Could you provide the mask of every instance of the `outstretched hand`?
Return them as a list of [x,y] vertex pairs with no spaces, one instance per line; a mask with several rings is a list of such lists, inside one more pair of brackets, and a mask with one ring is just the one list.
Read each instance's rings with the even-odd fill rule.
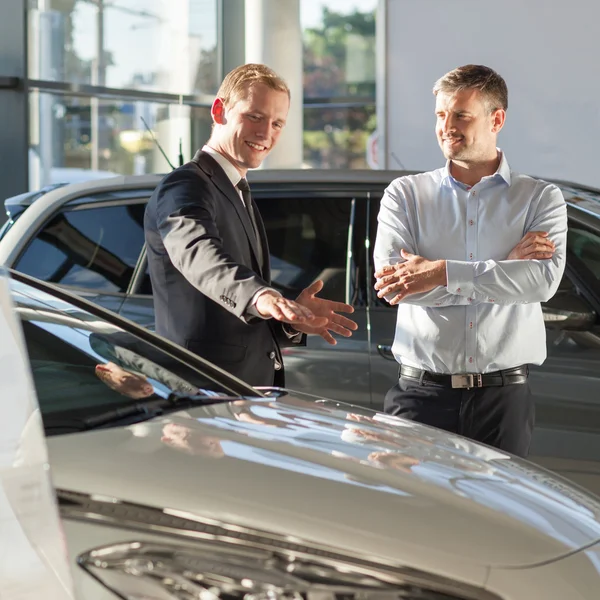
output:
[[331,332],[338,334],[344,337],[350,337],[358,327],[355,322],[337,313],[354,313],[354,308],[350,305],[345,303],[333,301],[317,297],[316,294],[321,291],[324,285],[323,280],[317,280],[303,290],[295,301],[307,310],[316,318],[324,318],[326,322],[318,324],[315,320],[292,324],[295,329],[303,333],[320,335],[325,341],[332,345],[337,343]]
[[322,327],[326,325],[328,321],[327,317],[313,314],[311,310],[292,300],[290,300],[271,290],[266,290],[258,296],[255,307],[259,314],[264,318],[272,318],[275,320],[293,325],[296,329],[301,324],[316,327]]

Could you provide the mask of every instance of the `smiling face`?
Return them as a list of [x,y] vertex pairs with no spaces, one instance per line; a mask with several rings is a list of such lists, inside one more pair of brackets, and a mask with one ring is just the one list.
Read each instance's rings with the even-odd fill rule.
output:
[[497,153],[496,146],[497,135],[504,123],[505,113],[503,109],[492,110],[489,103],[478,89],[466,89],[452,93],[438,91],[436,98],[436,133],[439,144],[445,157],[459,165],[469,166],[495,159]]
[[246,93],[230,105],[225,105],[220,98],[215,99],[211,112],[215,126],[208,145],[224,156],[237,168],[241,175],[245,176],[248,169],[259,167],[263,161],[276,144],[286,122],[290,104],[289,98],[286,92],[273,89],[262,83],[253,83],[246,89]]

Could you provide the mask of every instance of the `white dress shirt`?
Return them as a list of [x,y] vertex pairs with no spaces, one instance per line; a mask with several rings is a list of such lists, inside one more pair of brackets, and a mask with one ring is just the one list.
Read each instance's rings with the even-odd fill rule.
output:
[[[470,188],[451,177],[449,166],[430,172],[397,178],[388,186],[381,201],[374,255],[375,268],[402,262],[401,248],[431,260],[447,259],[447,283],[428,292],[407,296],[398,306],[396,329],[392,350],[396,360],[402,364],[444,374],[485,373],[526,364],[541,364],[546,357],[546,338],[541,303],[552,297],[558,288],[565,266],[567,219],[566,205],[561,192],[555,185],[512,172],[503,153],[498,171]],[[546,231],[556,246],[553,258],[546,260],[507,260],[507,256],[528,231]]]
[[218,152],[209,146],[204,144],[202,151],[210,155],[219,165],[221,167],[236,190],[241,202],[245,206],[241,192],[237,187],[237,184],[241,181],[242,177],[238,170],[231,162]]

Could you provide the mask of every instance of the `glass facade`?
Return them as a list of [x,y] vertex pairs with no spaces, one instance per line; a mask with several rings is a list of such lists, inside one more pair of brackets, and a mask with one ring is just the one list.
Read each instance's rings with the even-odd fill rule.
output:
[[[194,107],[117,97],[103,98],[32,92],[30,96],[30,189],[54,183],[71,182],[114,175],[136,175],[168,171],[171,166],[179,166],[179,140],[184,160],[189,160],[193,148],[203,143],[210,133],[210,107]],[[171,165],[167,163],[157,144],[164,150]]]
[[[30,190],[60,181],[77,181],[116,174],[140,174],[166,171],[183,157],[187,161],[210,135],[210,106],[222,77],[223,51],[220,33],[228,21],[223,19],[223,0],[29,0],[28,6],[29,152]],[[348,1],[334,0],[301,0],[299,16],[303,34],[304,100],[303,166],[317,168],[364,168],[368,166],[366,150],[370,134],[375,130],[375,15],[377,0]]]
[[105,86],[110,88],[183,94],[215,94],[219,78],[217,63],[217,0],[67,0],[48,0],[29,11],[29,78],[50,81]]
[[178,165],[180,154],[188,161],[196,147],[208,137],[210,130],[210,105],[220,82],[217,17],[220,0],[38,0],[28,11],[29,78],[31,82],[29,132],[29,189],[35,189],[59,181],[73,182],[116,174],[139,174],[168,171],[171,165]]
[[376,129],[375,64],[375,19],[377,0],[364,0],[357,2],[334,0],[301,0],[301,18],[303,29],[304,103],[304,160],[306,165],[315,168],[368,168],[367,149],[369,137]]

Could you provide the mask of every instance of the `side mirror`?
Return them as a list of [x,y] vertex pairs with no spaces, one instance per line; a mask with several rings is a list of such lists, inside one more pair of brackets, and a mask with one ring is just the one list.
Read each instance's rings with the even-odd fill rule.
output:
[[588,331],[595,324],[597,316],[593,308],[580,296],[573,290],[560,291],[546,303],[542,305],[543,316],[546,327],[550,329],[566,330],[571,331]]

